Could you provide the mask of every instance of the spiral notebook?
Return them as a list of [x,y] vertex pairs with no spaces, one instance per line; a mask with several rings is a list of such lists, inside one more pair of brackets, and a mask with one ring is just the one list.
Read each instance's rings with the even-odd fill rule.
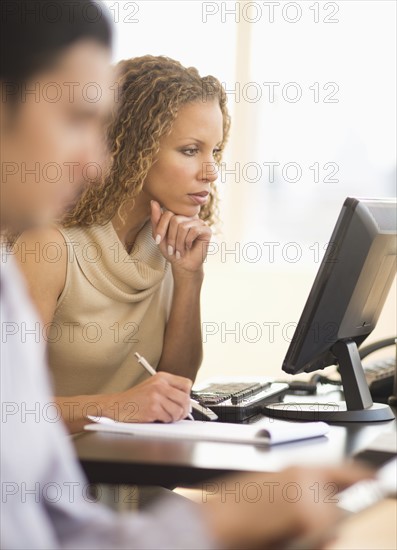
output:
[[300,423],[281,421],[275,421],[266,417],[253,424],[236,424],[183,420],[172,423],[131,423],[119,422],[106,417],[100,417],[88,416],[93,423],[85,426],[85,430],[92,431],[122,433],[141,438],[142,437],[156,439],[176,439],[206,441],[226,442],[259,445],[271,445],[323,436],[327,433],[329,428],[325,422],[316,422]]

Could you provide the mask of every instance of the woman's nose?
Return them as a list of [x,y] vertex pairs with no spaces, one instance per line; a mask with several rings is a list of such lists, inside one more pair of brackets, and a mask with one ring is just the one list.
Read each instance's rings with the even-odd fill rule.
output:
[[208,162],[204,162],[202,168],[202,179],[212,182],[216,180],[218,176],[218,166],[216,162],[215,161],[212,161]]

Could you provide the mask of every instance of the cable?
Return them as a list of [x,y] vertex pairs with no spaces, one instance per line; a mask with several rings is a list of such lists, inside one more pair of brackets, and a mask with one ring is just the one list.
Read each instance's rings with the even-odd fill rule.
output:
[[361,359],[365,358],[367,356],[377,350],[386,347],[390,346],[397,343],[397,337],[392,337],[384,339],[383,339],[363,347],[363,348],[359,349],[359,354]]
[[[342,381],[329,378],[323,375],[318,374],[314,374],[309,381],[294,381],[289,383],[290,389],[289,393],[298,393],[303,392],[309,394],[315,394],[318,383],[323,385],[328,384],[340,387],[342,386]],[[360,349],[359,350],[360,359],[363,359],[372,353],[382,348],[397,344],[397,337],[389,337],[370,344]],[[337,371],[339,374],[339,366]],[[393,398],[397,400],[397,396]]]
[[310,382],[310,383],[317,384],[328,384],[337,386],[341,386],[342,384],[341,380],[337,380],[331,379],[325,376],[317,374],[316,374],[311,377]]

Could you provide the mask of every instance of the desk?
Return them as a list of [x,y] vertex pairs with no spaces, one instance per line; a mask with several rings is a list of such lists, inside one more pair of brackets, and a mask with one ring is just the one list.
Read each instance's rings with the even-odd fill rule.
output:
[[[328,436],[270,447],[265,447],[226,443],[159,440],[150,440],[124,434],[92,432],[83,433],[75,438],[74,442],[80,462],[90,482],[101,483],[168,486],[190,486],[225,474],[246,471],[276,471],[291,465],[335,465],[365,448],[380,432],[396,431],[396,420],[387,422],[367,424],[351,423],[345,426],[331,424]],[[274,419],[275,424],[283,421]]]

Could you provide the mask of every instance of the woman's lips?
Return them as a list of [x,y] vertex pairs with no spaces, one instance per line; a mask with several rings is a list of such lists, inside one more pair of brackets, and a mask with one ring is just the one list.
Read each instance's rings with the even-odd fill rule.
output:
[[210,194],[206,191],[198,193],[188,195],[190,198],[195,204],[202,205],[206,203],[208,199],[209,195]]

